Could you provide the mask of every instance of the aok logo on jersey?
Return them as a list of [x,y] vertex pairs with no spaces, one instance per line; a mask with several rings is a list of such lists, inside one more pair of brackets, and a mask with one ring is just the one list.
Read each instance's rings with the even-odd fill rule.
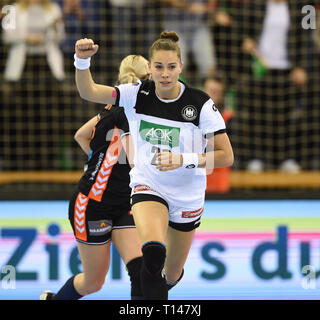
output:
[[140,135],[142,139],[155,145],[166,145],[170,147],[175,147],[179,146],[180,128],[161,125],[141,120],[139,131]]

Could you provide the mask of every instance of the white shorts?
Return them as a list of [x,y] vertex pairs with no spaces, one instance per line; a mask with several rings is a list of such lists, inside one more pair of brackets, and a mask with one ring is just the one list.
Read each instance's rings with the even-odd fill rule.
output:
[[169,218],[169,226],[177,230],[187,232],[199,227],[201,218],[203,211],[203,205],[199,208],[194,208],[176,207],[173,203],[169,201],[162,195],[155,190],[145,185],[140,184],[132,187],[131,198],[131,205],[144,201],[155,201],[159,202],[163,204],[168,208]]

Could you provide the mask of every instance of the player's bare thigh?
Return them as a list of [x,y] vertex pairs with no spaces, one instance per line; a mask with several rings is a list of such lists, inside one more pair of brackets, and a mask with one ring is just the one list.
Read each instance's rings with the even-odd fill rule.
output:
[[168,225],[169,218],[168,211],[167,207],[163,204],[159,202],[155,201],[143,201],[141,202],[135,203],[132,207],[133,216],[138,233],[142,243],[150,241],[157,241],[164,242],[166,236]]

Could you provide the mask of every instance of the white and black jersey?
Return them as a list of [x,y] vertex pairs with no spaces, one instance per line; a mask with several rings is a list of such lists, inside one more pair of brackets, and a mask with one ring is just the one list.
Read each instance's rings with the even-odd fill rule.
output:
[[180,82],[181,88],[179,96],[173,100],[162,100],[156,94],[154,81],[146,80],[133,84],[126,84],[117,86],[117,98],[116,105],[123,106],[129,123],[130,131],[135,147],[134,167],[130,173],[131,179],[130,188],[141,184],[146,185],[156,190],[168,201],[178,206],[185,206],[188,202],[190,208],[200,208],[203,204],[206,185],[206,170],[202,168],[188,169],[181,167],[177,169],[164,172],[159,171],[155,166],[155,155],[161,151],[168,151],[179,154],[184,153],[204,153],[207,143],[206,135],[210,134],[214,135],[226,132],[224,120],[208,95],[200,90],[191,88]]

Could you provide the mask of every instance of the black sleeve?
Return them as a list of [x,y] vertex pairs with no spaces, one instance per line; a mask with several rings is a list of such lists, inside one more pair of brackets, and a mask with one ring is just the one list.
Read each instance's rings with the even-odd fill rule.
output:
[[121,134],[121,136],[129,133],[129,126],[128,121],[125,115],[123,107],[118,107],[118,116],[117,118],[116,125],[118,128],[118,129],[122,131]]
[[120,91],[116,86],[115,89],[117,93],[116,100],[114,104],[115,106],[119,106],[120,96]]

